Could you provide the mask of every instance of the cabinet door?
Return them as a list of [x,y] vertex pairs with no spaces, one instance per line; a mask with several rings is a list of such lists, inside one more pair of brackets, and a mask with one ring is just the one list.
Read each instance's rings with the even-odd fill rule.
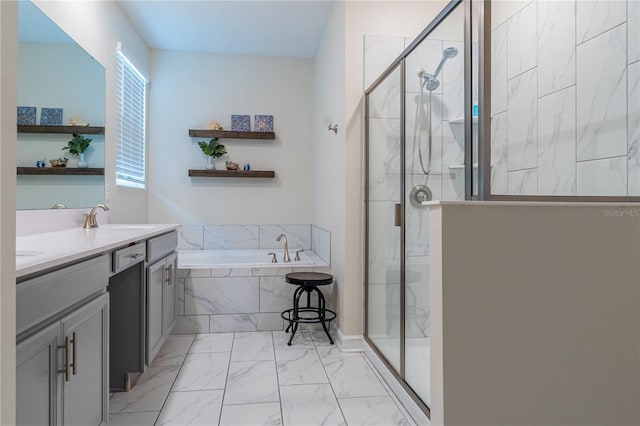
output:
[[163,342],[163,291],[165,272],[165,261],[161,260],[148,267],[147,276],[147,316],[146,320],[147,332],[147,340],[146,344],[147,356],[147,364],[150,365],[161,346]]
[[63,408],[62,417],[64,426],[89,426],[106,424],[108,420],[108,348],[109,298],[108,294],[104,294],[65,317],[62,321],[63,336],[70,339],[69,363],[71,374],[68,381],[63,382]]
[[165,337],[169,334],[174,325],[175,319],[176,276],[177,264],[177,253],[173,253],[165,258],[166,265],[165,266],[165,279],[163,288],[164,292],[163,330]]
[[58,424],[56,419],[58,408],[56,404],[57,369],[56,363],[60,332],[60,323],[56,323],[33,336],[19,343],[16,349],[16,361],[17,365],[16,378],[16,425],[54,425]]

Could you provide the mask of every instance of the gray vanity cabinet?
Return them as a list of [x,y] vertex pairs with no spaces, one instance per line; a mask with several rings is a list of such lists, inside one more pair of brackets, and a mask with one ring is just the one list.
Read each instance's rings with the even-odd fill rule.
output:
[[91,426],[108,424],[108,402],[109,296],[106,292],[109,267],[109,256],[101,256],[17,283],[16,298],[17,313],[16,384],[16,425],[76,425]]
[[148,267],[147,272],[147,316],[146,320],[147,328],[147,340],[146,344],[147,352],[147,363],[149,366],[162,345],[164,341],[163,336],[163,289],[165,273],[165,261],[160,261]]
[[147,353],[146,361],[149,366],[175,325],[175,297],[177,262],[177,234],[175,231],[149,240],[148,245],[147,292],[147,339],[146,343]]
[[[74,341],[67,359],[72,360],[70,364],[71,374],[68,381],[63,380],[63,408],[62,413],[64,425],[97,425],[106,424],[108,420],[108,352],[109,296],[105,294],[94,301],[82,307],[62,320],[62,328],[64,339],[68,336]],[[63,364],[62,371],[67,367]],[[64,373],[59,378],[64,379]]]
[[108,409],[107,381],[108,367],[108,295],[104,294],[17,345],[17,374],[16,378],[17,424],[22,425],[99,425],[107,423]]
[[17,367],[16,376],[16,417],[18,425],[53,425],[58,424],[56,417],[57,413],[57,379],[56,355],[60,337],[60,326],[57,322],[17,345],[16,354]]
[[166,338],[170,333],[175,325],[176,315],[175,305],[176,295],[176,279],[177,263],[178,259],[177,254],[175,252],[165,258],[167,276],[163,286],[163,333]]

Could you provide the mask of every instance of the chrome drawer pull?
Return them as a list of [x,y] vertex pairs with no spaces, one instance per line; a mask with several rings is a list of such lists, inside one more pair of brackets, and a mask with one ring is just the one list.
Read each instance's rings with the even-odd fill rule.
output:
[[67,381],[68,383],[70,374],[69,353],[69,337],[65,335],[64,345],[58,346],[59,349],[64,349],[64,367],[62,370],[58,370],[58,373],[64,373],[66,383]]

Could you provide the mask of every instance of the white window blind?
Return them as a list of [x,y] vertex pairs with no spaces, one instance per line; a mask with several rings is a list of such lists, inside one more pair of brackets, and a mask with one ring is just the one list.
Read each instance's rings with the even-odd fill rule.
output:
[[117,102],[118,123],[117,134],[118,140],[116,164],[116,184],[141,188],[145,188],[145,134],[146,80],[119,50],[117,54],[118,97]]

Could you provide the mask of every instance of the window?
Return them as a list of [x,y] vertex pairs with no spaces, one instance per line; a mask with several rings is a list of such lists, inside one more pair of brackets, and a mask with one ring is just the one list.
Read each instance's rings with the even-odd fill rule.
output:
[[147,81],[119,50],[117,56],[118,97],[117,102],[118,123],[117,130],[118,143],[116,157],[116,184],[126,186],[141,188],[145,188],[145,122],[146,88]]

